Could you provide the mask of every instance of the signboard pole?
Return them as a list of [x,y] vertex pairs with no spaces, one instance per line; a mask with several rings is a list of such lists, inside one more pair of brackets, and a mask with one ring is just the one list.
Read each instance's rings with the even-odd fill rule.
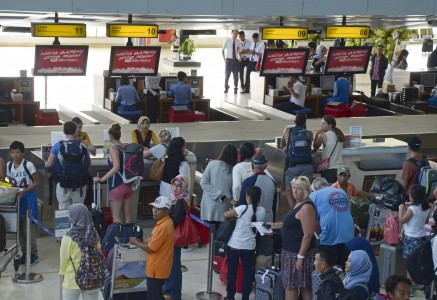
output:
[[44,109],[47,109],[48,100],[47,95],[47,76],[44,76],[44,94],[45,98],[44,103]]

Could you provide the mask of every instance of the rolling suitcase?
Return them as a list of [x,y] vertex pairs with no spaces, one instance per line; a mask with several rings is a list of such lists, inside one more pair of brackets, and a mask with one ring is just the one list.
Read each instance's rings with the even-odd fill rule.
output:
[[271,268],[261,268],[255,272],[255,300],[280,299],[285,299],[285,291],[282,284],[280,270],[274,266],[274,261],[275,255],[273,251],[272,257]]
[[214,247],[213,266],[213,270],[217,273],[219,274],[226,256],[225,248],[226,244],[224,243],[219,241],[215,241],[214,243]]
[[388,276],[392,274],[401,274],[406,275],[406,260],[402,256],[402,248],[385,244],[380,244],[379,254],[377,258],[377,266],[378,264],[380,283],[384,284]]
[[[93,221],[95,227],[101,239],[104,237],[107,229],[112,223],[112,215],[111,211],[109,207],[101,207],[101,183],[93,182],[93,200],[94,202],[91,207],[90,211]],[[106,192],[107,206],[109,201],[109,188],[107,184]],[[96,175],[100,177],[100,174],[103,170],[98,170]]]

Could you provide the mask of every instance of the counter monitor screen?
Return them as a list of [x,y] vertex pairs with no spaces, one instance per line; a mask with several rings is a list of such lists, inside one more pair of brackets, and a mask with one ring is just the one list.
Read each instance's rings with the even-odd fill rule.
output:
[[421,73],[421,85],[423,85],[426,91],[434,88],[435,84],[436,86],[435,79],[435,73]]
[[334,75],[337,74],[366,74],[371,54],[372,48],[371,46],[356,46],[354,47],[330,47],[329,50],[327,60],[324,71],[324,74]]
[[320,87],[322,91],[332,91],[334,88],[335,79],[335,75],[329,75],[325,76],[320,76]]

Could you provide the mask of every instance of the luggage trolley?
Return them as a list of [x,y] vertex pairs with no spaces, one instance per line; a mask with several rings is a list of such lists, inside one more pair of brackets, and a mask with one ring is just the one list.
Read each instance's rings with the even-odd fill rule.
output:
[[[114,244],[114,253],[111,272],[110,299],[112,299],[114,294],[142,292],[147,292],[146,278],[145,275],[146,261],[145,252],[139,248],[128,245],[124,245]],[[134,276],[134,278],[119,278],[124,276],[120,276],[119,272],[125,268],[132,270],[132,266],[141,269],[144,274],[140,276]]]
[[385,207],[381,204],[376,204],[372,203],[369,207],[369,220],[367,229],[366,234],[366,238],[370,243],[372,245],[379,245],[384,242],[383,229],[384,231],[385,220],[387,216],[391,211],[391,210]]
[[16,196],[17,188],[12,187],[9,191],[4,193],[0,193],[0,215],[4,217],[5,223],[5,229],[7,234],[14,234],[16,239],[12,240],[6,240],[6,247],[4,251],[0,252],[0,257],[8,257],[0,260],[0,278],[2,272],[6,270],[7,266],[18,253],[19,227],[19,198],[17,198],[16,205],[14,205],[15,200]]

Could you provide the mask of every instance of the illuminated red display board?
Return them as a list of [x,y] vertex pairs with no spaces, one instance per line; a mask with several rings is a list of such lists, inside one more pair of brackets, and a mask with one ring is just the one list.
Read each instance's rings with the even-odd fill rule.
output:
[[363,73],[367,72],[368,65],[371,54],[372,47],[368,46],[360,46],[358,47],[330,47],[329,50],[326,64],[324,74],[352,73],[356,74]]
[[144,47],[140,46],[132,47],[112,46],[111,50],[109,72],[109,76],[134,75],[145,76],[147,75],[152,76],[156,75],[158,70],[161,47]]
[[87,60],[88,54],[88,46],[62,46],[40,45],[35,45],[35,52],[34,76],[59,76],[57,75],[71,76],[86,75]]
[[262,59],[262,63],[260,71],[260,76],[271,75],[300,75],[305,73],[306,65],[309,53],[309,49],[305,48],[290,49],[286,48],[287,49],[265,49]]

